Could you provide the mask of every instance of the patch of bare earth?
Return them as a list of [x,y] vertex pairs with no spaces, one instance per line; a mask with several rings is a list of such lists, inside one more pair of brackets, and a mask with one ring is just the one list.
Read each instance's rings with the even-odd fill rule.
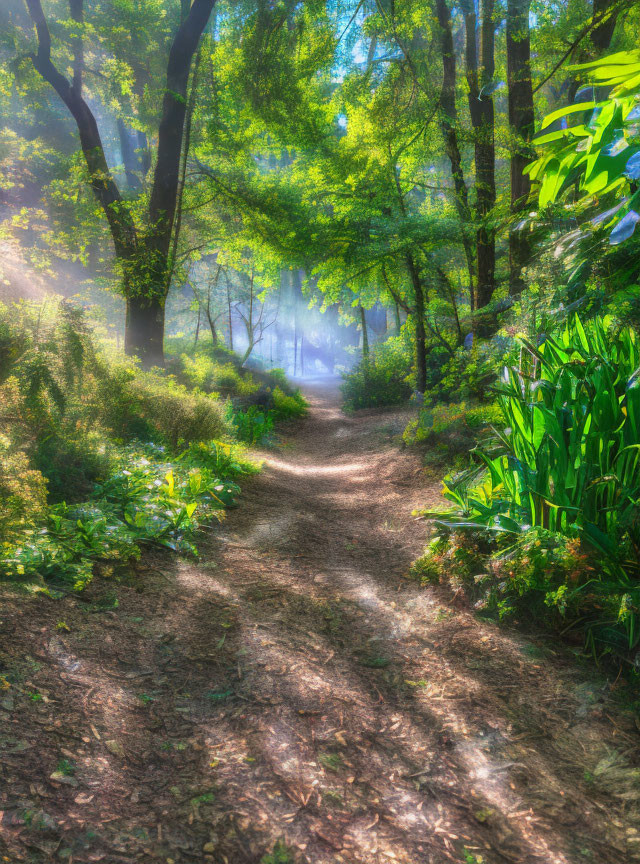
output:
[[478,620],[470,611],[451,607],[443,594],[406,580],[408,565],[422,549],[426,527],[410,518],[412,508],[439,493],[427,485],[416,454],[399,451],[393,440],[407,418],[400,413],[366,413],[348,418],[341,413],[337,396],[316,391],[310,416],[293,430],[287,445],[269,454],[264,472],[246,483],[240,507],[206,537],[199,562],[148,556],[127,585],[96,579],[83,599],[48,600],[2,593],[0,669],[13,683],[0,694],[0,859],[12,862],[258,862],[283,837],[294,861],[429,864],[467,862],[534,864],[617,864],[640,859],[638,732],[614,704],[606,682],[576,664],[568,654]]

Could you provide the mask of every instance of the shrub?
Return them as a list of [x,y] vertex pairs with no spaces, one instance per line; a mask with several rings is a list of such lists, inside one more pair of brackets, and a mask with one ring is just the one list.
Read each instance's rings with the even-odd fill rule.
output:
[[449,582],[454,588],[474,586],[477,575],[486,567],[486,556],[490,548],[487,538],[478,533],[473,535],[458,531],[444,534],[433,539],[427,547],[423,555],[414,562],[410,569],[410,575],[426,583],[437,584],[443,581]]
[[139,556],[140,543],[151,543],[178,551],[196,553],[192,540],[202,520],[222,517],[223,509],[233,504],[238,487],[228,478],[255,470],[232,446],[219,444],[221,450],[189,450],[179,460],[167,461],[164,449],[150,445],[142,448],[129,445],[118,452],[119,467],[101,484],[97,486],[88,501],[77,505],[60,504],[49,508],[41,530],[21,536],[19,543],[5,544],[0,553],[0,567],[9,577],[54,583],[67,583],[80,590],[91,580],[96,562],[122,563]]
[[273,409],[272,410],[275,421],[284,421],[304,416],[307,412],[308,405],[298,390],[288,396],[278,385],[272,392]]
[[265,441],[272,435],[274,427],[274,421],[272,416],[267,412],[262,410],[256,406],[251,406],[245,411],[241,410],[231,413],[231,420],[236,431],[237,436],[239,440],[250,445],[254,445]]
[[181,354],[177,362],[171,364],[177,379],[192,387],[197,387],[210,394],[218,392],[225,396],[236,397],[245,397],[257,392],[261,387],[260,382],[255,380],[249,371],[241,368],[239,358],[225,349],[214,349],[210,344],[207,349],[202,348],[192,355],[185,353]]
[[406,370],[401,370],[369,361],[362,361],[346,376],[341,388],[344,399],[344,406],[346,410],[356,410],[364,408],[398,405],[408,400],[411,394],[411,387],[406,378]]
[[284,370],[280,368],[273,368],[264,374],[273,388],[278,387],[281,391],[287,395],[292,395],[298,391],[294,389],[287,378]]
[[452,355],[447,355],[440,349],[431,350],[428,360],[427,387],[424,401],[430,404],[443,403],[457,403],[464,401],[484,402],[491,393],[491,386],[496,382],[501,366],[505,363],[512,346],[511,340],[503,336],[497,335],[487,340],[477,339],[474,347],[459,346]]
[[12,314],[12,310],[5,303],[0,303],[0,381],[4,381],[9,375],[16,360],[25,353],[30,344],[30,336],[26,328],[16,325],[16,316]]
[[463,403],[456,404],[441,404],[420,409],[417,419],[411,420],[403,432],[403,439],[406,445],[428,444],[443,445],[443,449],[449,457],[456,454],[467,452],[473,448],[479,438],[490,430],[492,426],[501,422],[502,414],[498,404],[470,405]]
[[[613,333],[610,320],[594,319],[585,325],[575,316],[564,329],[537,347],[523,339],[523,364],[506,370],[498,394],[503,423],[492,445],[478,449],[478,466],[445,479],[444,493],[457,509],[437,518],[449,526],[488,530],[522,552],[532,530],[550,533],[533,537],[554,573],[553,556],[584,554],[597,563],[596,569],[584,568],[582,577],[572,584],[567,576],[561,585],[538,563],[529,589],[519,581],[523,594],[537,592],[550,580],[545,602],[569,616],[578,608],[589,620],[588,639],[604,651],[619,650],[622,639],[629,651],[640,645],[640,523],[638,503],[640,490],[640,345],[634,332],[627,328]],[[547,536],[579,543],[562,552],[555,539],[551,545]],[[585,604],[591,607],[592,614],[586,615]]]
[[35,468],[39,470],[48,483],[49,500],[54,503],[64,501],[70,503],[82,500],[88,496],[97,482],[106,478],[112,467],[112,459],[109,447],[104,438],[92,432],[72,438],[65,434],[54,433],[37,442],[33,450],[32,462]]
[[31,467],[28,457],[23,451],[14,449],[6,436],[0,436],[0,537],[5,541],[13,537],[20,531],[37,525],[45,516],[47,500],[47,488],[46,481],[41,473]]
[[230,431],[225,415],[224,403],[213,396],[196,390],[190,391],[184,386],[177,383],[169,377],[149,372],[137,374],[130,384],[130,392],[137,422],[141,419],[151,431],[153,440],[163,441],[175,450],[182,442],[204,441],[222,437]]
[[[193,538],[203,519],[220,518],[225,508],[233,505],[237,488],[232,480],[259,469],[239,446],[227,440],[235,433],[248,443],[256,443],[273,433],[274,413],[256,406],[235,413],[231,402],[197,387],[190,388],[162,371],[142,372],[134,362],[95,348],[82,315],[64,304],[49,303],[45,308],[26,304],[13,308],[13,318],[4,306],[0,311],[0,399],[0,572],[11,577],[55,584],[61,581],[81,590],[92,577],[96,563],[119,564],[139,555],[140,544],[151,543],[177,550],[195,552]],[[305,406],[301,396],[280,391],[276,394],[239,369],[239,363],[224,350],[188,366],[195,382],[230,375],[237,399],[254,398],[259,391],[270,406],[277,402],[280,417],[299,415]]]
[[[518,537],[517,541],[505,550],[496,552],[492,557],[483,583],[485,590],[483,605],[496,609],[501,617],[525,613],[528,618],[546,621],[562,625],[566,618],[576,620],[583,615],[593,619],[591,623],[596,626],[599,615],[593,616],[595,596],[593,592],[598,590],[597,583],[592,581],[595,572],[593,551],[586,548],[578,537],[571,538],[542,528],[534,528]],[[607,596],[601,595],[597,605],[607,605]]]
[[180,458],[186,460],[189,464],[205,467],[218,476],[232,478],[242,475],[255,473],[260,470],[260,464],[247,456],[245,450],[241,445],[217,441],[192,443]]
[[350,372],[345,374],[341,389],[344,397],[344,406],[346,410],[355,410],[366,408],[401,404],[411,396],[412,388],[410,381],[411,371],[411,348],[406,336],[392,337],[382,344],[376,345],[370,357],[361,360]]
[[125,440],[140,439],[163,443],[175,450],[182,442],[203,441],[222,437],[231,431],[225,417],[225,405],[213,394],[208,394],[198,390],[190,390],[185,386],[177,383],[172,377],[155,372],[142,372],[133,365],[123,362],[116,363],[110,375],[103,378],[99,385],[99,397],[104,406],[102,422],[119,438]]
[[243,378],[235,364],[231,362],[217,363],[211,356],[200,354],[193,357],[186,355],[181,356],[181,366],[182,377],[186,378],[190,385],[199,387],[209,393],[219,391],[226,395],[237,395],[242,392],[260,386],[255,385],[248,374]]

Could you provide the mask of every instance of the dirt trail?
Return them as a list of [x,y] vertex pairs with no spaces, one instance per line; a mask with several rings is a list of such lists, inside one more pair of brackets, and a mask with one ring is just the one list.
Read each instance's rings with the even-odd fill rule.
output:
[[638,732],[612,703],[604,682],[560,652],[478,620],[468,610],[452,608],[444,595],[403,578],[424,543],[425,525],[410,519],[411,509],[439,493],[427,487],[417,454],[399,451],[393,440],[408,419],[401,412],[343,416],[335,392],[311,391],[312,411],[283,447],[268,453],[265,471],[246,483],[240,507],[210,533],[198,563],[148,558],[129,586],[95,581],[86,600],[42,601],[3,595],[1,662],[23,683],[0,694],[0,811],[0,849],[9,861],[257,863],[283,837],[294,856],[266,861],[438,864],[445,862],[541,864],[618,863],[640,859]]

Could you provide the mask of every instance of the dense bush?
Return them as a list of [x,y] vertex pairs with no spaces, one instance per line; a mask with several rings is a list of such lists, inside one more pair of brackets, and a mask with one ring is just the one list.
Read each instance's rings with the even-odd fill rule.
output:
[[[24,536],[19,544],[6,544],[0,557],[0,564],[7,576],[56,585],[66,583],[77,589],[84,587],[92,577],[96,562],[114,565],[138,556],[140,543],[153,543],[173,550],[195,552],[192,540],[202,521],[214,517],[221,518],[224,508],[233,504],[237,486],[228,478],[253,470],[253,466],[231,448],[226,450],[227,461],[221,463],[217,448],[226,446],[214,442],[189,451],[180,459],[168,459],[162,448],[127,446],[119,452],[120,467],[102,484],[97,486],[87,502],[74,505],[60,504],[50,508],[44,526],[38,531]],[[224,469],[234,467],[228,474],[211,470],[210,465]]]
[[255,406],[251,406],[245,410],[239,410],[231,412],[230,417],[238,439],[246,444],[253,445],[267,441],[273,433],[274,427],[274,421],[272,416],[267,412]]
[[203,353],[199,353],[193,357],[183,353],[180,358],[180,373],[193,386],[197,386],[210,393],[219,392],[224,395],[248,395],[258,389],[259,385],[253,379],[249,373],[241,374],[236,364],[226,359],[222,363],[214,356]]
[[609,319],[582,322],[575,316],[560,333],[548,337],[539,348],[524,340],[521,366],[506,369],[498,396],[503,423],[491,446],[478,449],[478,466],[445,479],[444,496],[456,505],[456,511],[436,517],[451,529],[458,526],[495,535],[491,569],[498,578],[495,589],[504,597],[504,609],[517,606],[513,598],[528,598],[527,608],[553,608],[570,620],[580,619],[587,628],[589,641],[601,651],[632,651],[640,645],[640,376],[640,344],[634,332],[627,328],[615,332]]
[[45,479],[39,471],[32,468],[25,452],[12,446],[10,440],[5,436],[0,436],[0,538],[4,540],[11,539],[21,531],[32,527],[43,519],[46,512],[47,498],[47,487]]
[[301,417],[307,413],[308,407],[306,402],[299,392],[287,393],[283,391],[280,386],[276,386],[272,392],[272,398],[273,404],[272,413],[276,421],[285,421]]
[[222,437],[230,431],[225,415],[224,403],[213,394],[208,394],[178,383],[170,376],[154,372],[142,372],[132,365],[122,361],[111,364],[109,374],[104,376],[99,383],[99,396],[104,406],[102,410],[102,421],[117,437],[127,440],[138,438],[164,443],[175,449],[181,442],[202,441]]
[[499,406],[495,404],[468,404],[463,402],[458,404],[438,404],[432,407],[423,407],[418,413],[418,417],[408,424],[403,434],[403,439],[406,444],[445,444],[447,450],[451,453],[468,451],[476,442],[478,437],[491,429],[492,425],[501,422],[502,416]]
[[344,407],[348,410],[395,405],[405,402],[411,396],[411,387],[401,372],[382,365],[378,365],[374,362],[363,360],[347,375],[341,388],[344,398]]
[[[0,308],[0,559],[0,570],[9,577],[84,587],[98,563],[113,565],[138,555],[141,542],[192,552],[195,532],[204,519],[218,518],[234,499],[236,478],[256,469],[234,438],[253,444],[272,434],[275,420],[301,415],[307,405],[298,393],[279,387],[283,377],[275,373],[272,388],[240,371],[239,362],[223,350],[190,366],[186,356],[184,367],[192,373],[192,385],[182,369],[181,380],[160,370],[142,372],[135,363],[120,356],[111,356],[95,345],[82,314],[67,304],[50,301],[40,306],[25,304]],[[270,408],[234,408],[232,402],[200,387],[212,370],[233,380],[234,396],[241,399],[260,390],[267,395]]]
[[485,402],[487,397],[491,398],[491,387],[497,380],[500,368],[504,363],[511,348],[511,340],[501,335],[496,335],[489,339],[477,339],[474,347],[458,347],[453,354],[446,354],[441,350],[435,349],[431,353],[428,363],[427,388],[425,392],[425,403],[433,405],[440,403],[456,403],[465,401]]
[[184,386],[177,383],[169,377],[146,373],[136,375],[131,384],[130,392],[136,415],[146,423],[151,433],[152,439],[166,442],[173,449],[184,443],[192,441],[205,441],[223,436],[230,431],[226,421],[224,403],[214,396],[195,390],[191,391]]
[[406,336],[392,337],[380,345],[376,345],[369,357],[363,359],[348,373],[344,375],[344,381],[341,388],[344,399],[344,407],[349,410],[400,404],[408,399],[412,393],[411,374],[411,350]]
[[[475,346],[453,346],[448,350],[440,343],[435,341],[428,346],[426,361],[426,388],[424,394],[424,404],[433,406],[441,403],[486,402],[491,386],[497,379],[500,369],[512,347],[513,340],[508,335],[498,334],[489,339],[476,339]],[[370,358],[364,358],[346,375],[342,388],[346,408],[351,410],[403,403],[410,397],[415,383],[414,359],[410,333],[404,326],[402,333],[374,346]]]
[[113,449],[108,440],[96,432],[72,435],[67,431],[61,433],[53,433],[37,441],[32,449],[32,464],[47,481],[48,498],[49,502],[70,502],[82,500],[90,494],[95,484],[108,476],[113,466]]
[[177,381],[192,388],[196,387],[208,393],[217,394],[237,400],[246,402],[258,393],[262,395],[270,393],[278,386],[287,396],[295,393],[282,369],[260,370],[255,368],[249,369],[242,366],[240,358],[231,351],[220,345],[213,345],[211,338],[203,337],[195,347],[184,339],[173,338],[167,339],[167,368],[175,377]]

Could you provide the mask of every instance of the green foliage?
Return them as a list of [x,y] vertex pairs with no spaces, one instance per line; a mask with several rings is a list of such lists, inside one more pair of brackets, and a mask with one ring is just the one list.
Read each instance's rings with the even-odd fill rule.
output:
[[[507,368],[498,398],[504,422],[493,443],[476,451],[480,466],[445,479],[444,494],[458,509],[446,515],[429,513],[448,526],[492,532],[500,545],[515,544],[513,555],[529,554],[542,545],[540,532],[530,547],[530,531],[544,532],[547,553],[515,582],[515,593],[544,592],[544,602],[565,614],[586,604],[592,611],[589,638],[598,642],[600,650],[619,650],[622,637],[629,651],[640,644],[640,595],[638,588],[640,537],[638,502],[640,495],[640,345],[634,332],[626,328],[614,333],[610,319],[582,322],[575,316],[562,331],[548,337],[539,348],[522,338],[524,353],[520,368]],[[583,605],[567,597],[571,585],[557,584],[555,561],[558,556],[588,555],[598,567],[584,566],[575,586]]]
[[246,444],[253,445],[267,441],[272,436],[274,429],[274,418],[267,412],[252,404],[247,410],[232,411],[231,416],[231,421],[235,429],[238,439]]
[[67,430],[61,433],[53,433],[36,442],[32,454],[32,463],[35,469],[39,470],[47,482],[48,498],[50,502],[77,502],[89,495],[96,483],[106,478],[113,467],[112,449],[108,441],[102,435],[92,432],[72,437]]
[[348,374],[344,375],[344,382],[341,388],[344,399],[344,407],[349,410],[400,404],[408,400],[412,393],[411,374],[412,353],[405,337],[393,337],[376,347],[372,355],[361,360]]
[[[86,503],[77,505],[59,504],[49,509],[44,527],[22,538],[21,544],[6,547],[0,563],[9,577],[58,583],[65,582],[80,590],[92,578],[95,562],[118,564],[139,556],[140,543],[152,543],[177,551],[195,553],[193,540],[200,524],[212,518],[221,518],[224,508],[233,505],[238,488],[228,477],[244,474],[246,462],[235,454],[232,446],[212,441],[208,446],[188,450],[178,459],[169,460],[161,447],[121,447],[117,455],[121,466],[96,488]],[[214,472],[210,466],[224,469]]]
[[[541,208],[560,200],[571,190],[577,188],[582,195],[577,203],[579,209],[597,208],[597,215],[593,215],[591,228],[602,226],[610,231],[609,242],[615,245],[631,237],[640,218],[640,192],[637,181],[640,177],[640,143],[638,139],[638,95],[640,91],[640,50],[618,52],[593,62],[572,67],[572,71],[585,73],[593,98],[559,109],[546,116],[536,142],[543,150],[542,155],[528,168],[532,180],[539,181],[539,203]],[[594,95],[603,87],[610,89],[607,98],[600,100]],[[553,131],[544,131],[558,121],[563,122],[563,128]],[[614,198],[620,199],[618,204],[608,209]],[[567,118],[578,121],[569,125]]]
[[477,339],[473,348],[459,347],[450,355],[436,348],[430,352],[428,359],[427,389],[425,393],[425,401],[431,404],[472,400],[481,402],[486,400],[511,347],[511,341],[501,336],[495,336],[490,339]]
[[[477,339],[475,348],[460,347],[448,350],[437,344],[430,344],[427,355],[427,384],[424,396],[425,403],[431,405],[441,403],[486,400],[490,385],[497,379],[499,369],[511,346],[511,340],[501,335],[485,340]],[[376,345],[371,357],[360,361],[346,376],[342,389],[347,410],[404,403],[411,395],[415,372],[410,331],[405,327],[400,337],[390,337],[386,342]]]
[[275,845],[272,852],[264,855],[261,859],[260,864],[293,864],[294,859],[291,852],[283,840],[278,840]]
[[215,475],[227,478],[234,478],[243,475],[255,473],[260,470],[260,465],[249,457],[242,445],[216,441],[209,442],[197,442],[190,445],[182,456],[188,462],[206,468]]
[[[42,308],[28,305],[0,309],[0,332],[9,348],[0,383],[0,527],[3,544],[0,548],[0,571],[7,577],[41,585],[64,584],[80,590],[90,581],[97,566],[106,573],[138,556],[143,543],[195,554],[194,537],[203,521],[221,518],[225,509],[235,504],[237,478],[260,469],[230,435],[235,429],[251,444],[273,432],[274,415],[254,407],[234,413],[230,402],[177,382],[171,375],[140,371],[134,363],[104,354],[89,337],[86,323],[72,308],[51,303]],[[278,417],[299,416],[305,407],[300,395],[288,395],[277,388]]]
[[601,648],[607,638],[601,619],[612,615],[615,622],[620,606],[620,596],[604,594],[592,580],[595,571],[593,554],[579,540],[542,528],[533,528],[518,538],[514,545],[493,555],[484,582],[486,588],[485,605],[496,608],[500,617],[522,614],[561,625],[567,620],[574,621],[584,616],[583,625],[588,622],[591,629],[590,639],[599,638]]
[[191,386],[196,386],[209,393],[218,392],[226,396],[247,396],[257,391],[260,387],[259,383],[254,381],[250,373],[245,370],[240,370],[238,364],[230,361],[219,362],[214,357],[204,353],[199,353],[192,357],[184,353],[180,358],[182,375]]
[[462,451],[480,435],[502,421],[502,414],[498,404],[468,404],[463,402],[458,404],[438,404],[420,409],[417,419],[410,422],[403,433],[403,440],[407,444],[431,443],[445,441],[452,449]]
[[121,392],[121,397],[116,409],[124,421],[118,429],[110,424],[108,415],[105,421],[118,434],[125,438],[133,437],[136,431],[146,427],[148,437],[155,441],[164,443],[174,450],[190,441],[204,441],[222,437],[230,431],[226,420],[224,404],[212,394],[190,389],[167,376],[149,372],[143,373],[136,371]]
[[47,486],[43,475],[37,470],[33,468],[25,452],[14,447],[6,436],[0,436],[0,538],[7,540],[25,530],[30,530],[42,520],[46,512],[47,496]]
[[275,421],[285,421],[302,417],[307,413],[308,407],[306,402],[298,390],[290,394],[286,393],[277,385],[272,392],[272,398],[273,404],[272,413]]
[[491,547],[480,534],[472,535],[461,532],[450,532],[434,538],[427,547],[422,555],[412,564],[409,575],[425,583],[436,584],[444,580],[449,581],[455,588],[473,583],[475,575],[482,571],[485,563],[484,559]]

